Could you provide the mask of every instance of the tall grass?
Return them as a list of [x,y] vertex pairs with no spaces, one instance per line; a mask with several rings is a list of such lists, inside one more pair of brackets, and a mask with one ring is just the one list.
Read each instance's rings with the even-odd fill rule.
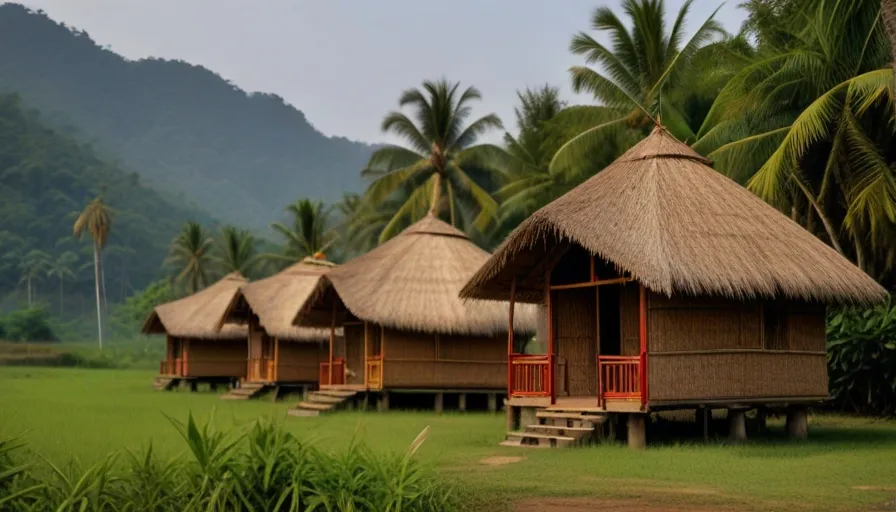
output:
[[84,469],[74,464],[61,468],[45,460],[42,465],[27,466],[16,460],[15,452],[25,445],[15,440],[0,441],[0,510],[8,511],[178,511],[303,511],[413,512],[454,510],[457,504],[450,488],[414,460],[414,454],[426,438],[427,429],[420,433],[404,454],[379,455],[356,442],[346,451],[334,453],[318,450],[312,443],[300,441],[275,422],[267,420],[256,422],[248,432],[234,437],[213,427],[212,419],[200,426],[190,414],[186,424],[170,419],[187,446],[187,454],[170,460],[161,460],[150,445],[139,453],[113,454]]

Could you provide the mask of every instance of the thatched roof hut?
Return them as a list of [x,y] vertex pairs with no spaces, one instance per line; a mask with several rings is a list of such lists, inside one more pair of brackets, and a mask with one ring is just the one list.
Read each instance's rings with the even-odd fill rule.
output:
[[143,325],[141,332],[145,334],[165,334],[180,338],[207,339],[244,339],[247,335],[247,329],[243,326],[225,324],[225,314],[236,298],[240,287],[247,283],[247,279],[235,271],[208,287],[187,297],[157,306]]
[[[229,315],[233,315],[243,304],[256,315],[260,325],[268,335],[284,340],[293,341],[322,342],[329,340],[330,333],[329,329],[319,328],[297,327],[293,323],[296,313],[314,291],[321,277],[337,265],[323,259],[306,258],[270,277],[244,285],[239,291]],[[230,318],[241,323],[246,319]]]
[[886,291],[852,263],[796,223],[730,179],[710,167],[711,162],[675,138],[659,126],[650,135],[596,175],[532,215],[514,231],[461,291],[461,297],[506,301],[511,282],[516,278],[518,301],[542,302],[544,274],[532,268],[546,259],[547,251],[558,243],[571,242],[608,261],[654,292],[665,294],[707,295],[741,299],[758,298],[789,298],[830,303],[865,303],[880,300]]
[[[300,325],[330,325],[329,295],[334,292],[351,315],[364,321],[399,330],[458,335],[490,336],[508,332],[507,305],[492,302],[464,301],[457,296],[461,288],[489,257],[488,253],[472,243],[466,234],[431,215],[406,228],[402,233],[371,251],[328,272],[320,281],[315,291],[301,308],[295,322]],[[535,332],[534,308],[517,312],[514,328],[519,332]]]

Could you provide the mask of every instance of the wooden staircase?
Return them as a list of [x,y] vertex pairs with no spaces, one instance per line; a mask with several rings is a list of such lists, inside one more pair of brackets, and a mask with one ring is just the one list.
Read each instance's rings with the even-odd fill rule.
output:
[[220,396],[221,399],[228,400],[247,400],[256,397],[264,392],[269,387],[268,384],[253,382],[244,382],[240,387],[231,389],[230,391]]
[[508,432],[505,440],[500,445],[505,446],[539,448],[567,447],[588,444],[602,435],[603,425],[607,418],[606,413],[598,413],[563,411],[558,412],[541,410],[536,413],[538,423],[526,426],[522,432]]
[[356,391],[344,390],[319,390],[308,394],[305,400],[304,400],[288,411],[289,416],[318,416],[323,413],[335,411],[343,406],[358,393]]
[[157,390],[161,390],[168,391],[174,388],[179,384],[181,379],[177,377],[160,376],[156,376],[153,381],[153,387]]

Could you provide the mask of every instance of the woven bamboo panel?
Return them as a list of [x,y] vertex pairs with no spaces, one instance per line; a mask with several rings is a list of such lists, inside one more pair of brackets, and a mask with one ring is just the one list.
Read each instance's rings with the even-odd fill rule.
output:
[[329,352],[328,344],[324,343],[296,342],[281,341],[278,350],[278,357],[277,380],[283,382],[311,382],[319,380],[319,364],[328,360]]
[[813,313],[788,313],[787,324],[787,338],[789,348],[793,350],[816,351],[824,351],[826,334],[824,310]]
[[489,337],[471,337],[439,335],[438,340],[438,359],[447,360],[507,361],[507,336]]
[[[383,366],[385,388],[421,388],[444,389],[466,388],[485,389],[507,389],[507,363],[506,359],[500,362],[440,361],[412,360],[387,360]],[[389,349],[387,345],[387,358]]]
[[567,380],[555,383],[557,390],[564,390],[571,396],[595,395],[597,391],[596,376],[596,358],[597,332],[596,297],[594,288],[583,288],[554,292],[552,306],[554,325],[555,346],[558,364],[565,364],[565,372],[557,372],[555,378]]
[[661,295],[651,294],[648,307],[649,353],[725,349],[738,349],[761,348],[762,342],[759,307],[756,303],[745,303],[719,298],[666,297]]
[[639,311],[640,300],[639,295],[639,289],[636,283],[628,283],[620,287],[620,305],[622,348],[621,355],[626,356],[636,356],[640,354]]
[[417,359],[432,360],[436,359],[436,340],[434,334],[414,332],[400,331],[392,329],[385,329],[384,353],[386,358],[407,359]]
[[191,339],[189,344],[188,361],[188,375],[194,377],[246,377],[247,367],[246,355],[247,349],[245,340],[201,340]]
[[648,361],[649,383],[649,398],[650,402],[667,401],[695,401],[717,399],[796,397],[815,397],[828,395],[828,385],[826,358],[824,354],[798,354],[757,351],[759,352],[650,355]]

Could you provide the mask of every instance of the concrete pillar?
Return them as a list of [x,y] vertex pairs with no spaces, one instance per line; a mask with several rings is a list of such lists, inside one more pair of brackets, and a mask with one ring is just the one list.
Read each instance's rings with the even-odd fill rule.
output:
[[489,393],[488,396],[488,408],[489,412],[493,413],[497,411],[497,394],[495,393]]
[[733,441],[744,441],[747,439],[746,428],[746,417],[745,410],[741,409],[728,409],[729,433],[729,438]]
[[787,433],[790,438],[797,439],[806,439],[808,436],[808,432],[807,411],[805,407],[792,407],[787,410],[786,425]]
[[646,415],[642,414],[629,414],[627,422],[627,430],[628,444],[629,448],[638,449],[642,449],[646,447]]
[[435,394],[434,399],[434,410],[436,414],[440,414],[443,412],[444,404],[444,394],[440,392]]
[[505,404],[506,431],[511,432],[518,430],[519,426],[519,408],[508,405],[510,404]]
[[309,390],[309,385],[305,384],[306,385],[302,385],[301,391],[302,395],[302,399],[303,401],[308,400]]
[[467,395],[464,393],[460,393],[458,396],[458,408],[460,412],[465,412],[466,410],[466,401]]
[[389,395],[387,391],[382,391],[380,394],[377,405],[377,410],[381,412],[389,410]]
[[538,423],[537,412],[537,408],[533,407],[520,407],[519,426],[521,429],[527,427],[525,426],[533,425]]

